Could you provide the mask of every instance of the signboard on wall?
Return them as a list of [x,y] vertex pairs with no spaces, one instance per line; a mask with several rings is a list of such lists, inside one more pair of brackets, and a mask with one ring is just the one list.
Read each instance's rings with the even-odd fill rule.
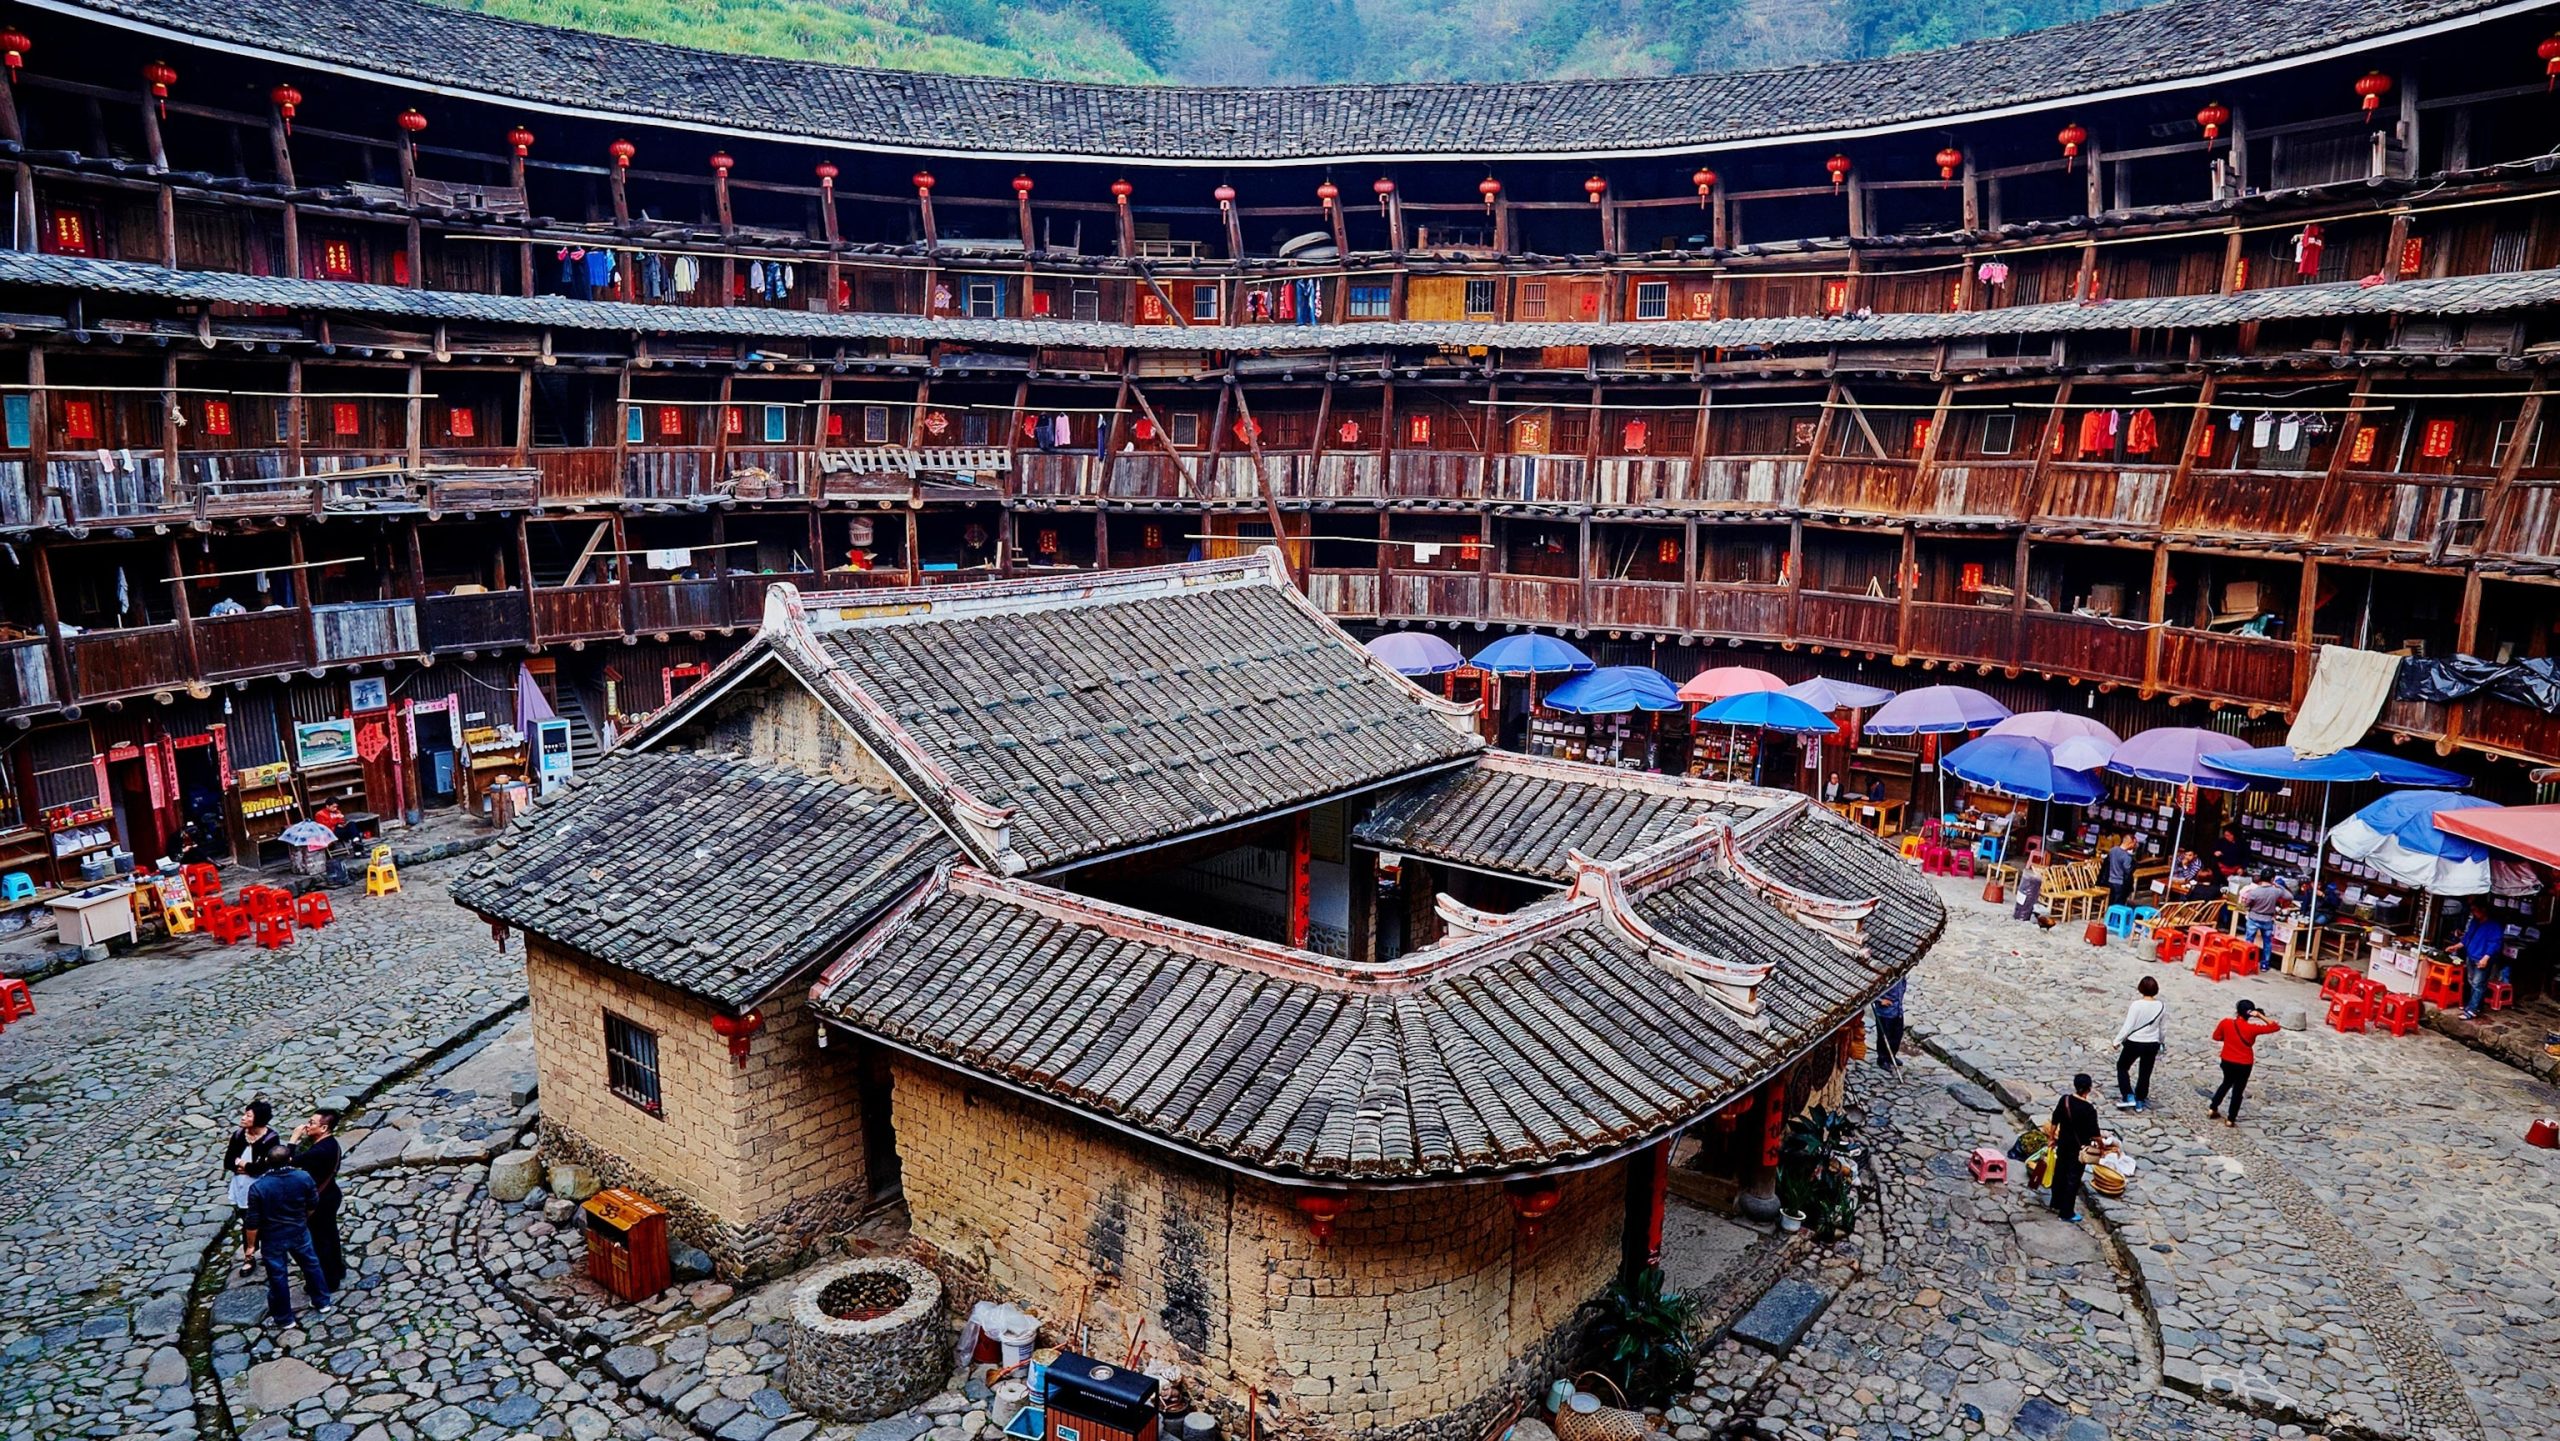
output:
[[385,709],[388,705],[387,677],[357,677],[349,681],[350,710],[360,712]]
[[295,724],[296,768],[302,770],[347,763],[357,759],[354,722],[348,718]]

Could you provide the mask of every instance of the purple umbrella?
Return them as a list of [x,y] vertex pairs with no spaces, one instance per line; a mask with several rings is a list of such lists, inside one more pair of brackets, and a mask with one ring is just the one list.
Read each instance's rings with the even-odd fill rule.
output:
[[[1955,734],[1988,727],[2007,718],[2013,713],[1998,701],[1971,687],[1939,685],[1904,691],[1878,709],[1863,727],[1867,733],[1888,735]],[[1936,769],[1939,811],[1944,812],[1944,771],[1942,766]]]
[[1889,689],[1829,678],[1817,677],[1786,687],[1784,692],[1826,713],[1842,710],[1858,710],[1880,705],[1892,699],[1895,693]]
[[1990,727],[1989,735],[2016,735],[2044,741],[2047,745],[2057,747],[2069,740],[2082,738],[2099,741],[2111,751],[2122,744],[2122,738],[2110,728],[2084,715],[2055,710],[2014,713]]
[[[2141,780],[2229,792],[2245,791],[2251,783],[2246,779],[2208,766],[2205,757],[2248,749],[2247,743],[2233,736],[2197,727],[2163,727],[2142,732],[2120,744],[2108,763],[2108,770]],[[2173,866],[2182,847],[2186,807],[2179,806],[2169,858]]]
[[1407,676],[1439,675],[1459,669],[1466,663],[1463,655],[1446,640],[1426,632],[1397,631],[1380,635],[1366,643],[1365,648],[1388,666]]

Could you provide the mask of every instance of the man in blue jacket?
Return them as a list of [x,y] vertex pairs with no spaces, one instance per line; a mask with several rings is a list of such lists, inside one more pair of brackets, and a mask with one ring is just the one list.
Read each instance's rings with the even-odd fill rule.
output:
[[332,1305],[328,1282],[310,1230],[310,1216],[319,1202],[318,1189],[309,1174],[294,1164],[290,1150],[279,1140],[263,1150],[254,1168],[247,1209],[251,1242],[264,1257],[268,1282],[268,1326],[280,1328],[295,1324],[290,1288],[289,1258],[300,1265],[314,1311],[325,1311]]

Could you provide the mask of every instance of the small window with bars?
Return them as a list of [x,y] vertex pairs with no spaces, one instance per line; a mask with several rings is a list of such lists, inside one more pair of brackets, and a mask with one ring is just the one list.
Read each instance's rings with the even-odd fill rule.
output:
[[658,1035],[608,1011],[604,1019],[609,1088],[613,1093],[653,1116],[663,1116],[658,1053]]
[[1517,308],[1519,319],[1545,319],[1548,313],[1548,283],[1543,281],[1522,281],[1519,286]]
[[868,444],[886,444],[890,438],[890,409],[884,405],[865,405],[861,412],[861,440]]
[[1200,416],[1195,413],[1177,413],[1170,416],[1171,442],[1177,447],[1189,448],[1198,446],[1200,442]]
[[1667,318],[1669,311],[1669,288],[1666,281],[1639,282],[1636,288],[1636,318],[1640,320],[1657,320]]
[[1468,279],[1465,284],[1464,313],[1468,319],[1488,319],[1496,316],[1498,283],[1492,279]]
[[1391,313],[1391,287],[1383,285],[1353,285],[1348,290],[1348,315],[1353,318],[1388,318]]

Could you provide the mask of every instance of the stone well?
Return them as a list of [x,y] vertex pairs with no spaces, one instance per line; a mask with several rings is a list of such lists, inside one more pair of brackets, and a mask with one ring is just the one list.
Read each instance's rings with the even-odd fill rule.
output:
[[882,1257],[844,1261],[815,1270],[793,1292],[785,1388],[791,1399],[807,1412],[834,1420],[867,1421],[905,1410],[940,1391],[951,1370],[953,1341],[945,1316],[943,1285],[929,1269],[907,1259]]

